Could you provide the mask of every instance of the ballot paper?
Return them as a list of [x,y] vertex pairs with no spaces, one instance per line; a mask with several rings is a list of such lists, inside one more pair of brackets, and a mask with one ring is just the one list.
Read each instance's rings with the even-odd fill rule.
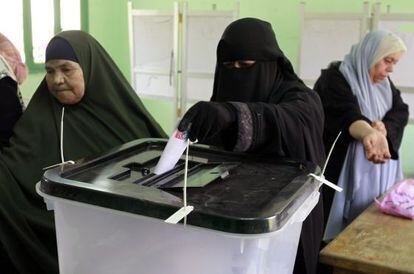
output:
[[166,172],[172,169],[176,164],[185,150],[187,146],[188,139],[187,132],[182,132],[176,129],[170,138],[153,172],[153,173],[158,175]]

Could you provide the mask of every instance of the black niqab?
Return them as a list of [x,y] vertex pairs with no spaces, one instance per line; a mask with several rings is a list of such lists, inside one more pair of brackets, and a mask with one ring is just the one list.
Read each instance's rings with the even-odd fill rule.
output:
[[[275,35],[269,23],[255,18],[244,18],[231,23],[225,30],[218,45],[217,52],[217,61],[213,92],[212,101],[225,102],[225,101],[248,102],[271,102],[276,103],[282,98],[284,93],[293,86],[306,88],[303,83],[296,75],[291,64],[278,45]],[[240,61],[238,60],[253,60],[257,62],[251,67],[238,69],[228,68],[222,62]],[[286,81],[293,81],[287,85]]]

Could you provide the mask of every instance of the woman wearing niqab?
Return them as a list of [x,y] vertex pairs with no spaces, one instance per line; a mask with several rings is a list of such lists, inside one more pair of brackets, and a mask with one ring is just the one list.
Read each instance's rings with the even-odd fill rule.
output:
[[[133,90],[110,57],[98,42],[88,34],[80,31],[66,31],[55,36],[50,42],[46,53],[47,59],[59,59],[76,61],[82,70],[85,88],[83,98],[76,104],[63,104],[49,91],[45,78],[40,84],[33,96],[26,110],[16,125],[9,146],[0,153],[0,247],[19,273],[58,273],[57,251],[53,217],[53,212],[48,212],[42,198],[35,193],[35,184],[42,178],[42,168],[68,160],[76,160],[86,157],[92,157],[112,148],[138,138],[157,137],[165,137],[164,132],[148,113]],[[67,50],[63,50],[56,44],[64,45]]]
[[[325,157],[322,139],[323,125],[323,109],[318,95],[301,81],[294,72],[291,64],[277,44],[275,35],[269,23],[255,18],[244,18],[231,23],[225,30],[217,48],[217,62],[214,81],[213,94],[210,102],[199,102],[189,109],[178,126],[179,130],[189,129],[189,138],[207,144],[219,146],[235,151],[262,154],[269,154],[275,157],[286,157],[322,165]],[[293,273],[316,273],[316,268],[323,227],[322,201],[320,200],[303,224],[299,246]]]

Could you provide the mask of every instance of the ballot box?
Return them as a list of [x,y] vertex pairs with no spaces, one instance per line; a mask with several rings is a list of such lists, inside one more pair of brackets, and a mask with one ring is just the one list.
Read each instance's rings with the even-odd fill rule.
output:
[[46,171],[36,187],[38,192],[44,199],[49,210],[54,210],[60,273],[90,274],[95,273],[143,273],[148,274],[175,273],[227,273],[291,273],[293,269],[302,223],[318,201],[319,196],[318,185],[308,174],[319,168],[309,163],[251,155],[230,153],[201,145],[191,145],[189,149],[187,203],[195,208],[186,218],[186,224],[183,220],[175,225],[164,221],[183,206],[184,154],[172,170],[160,175],[152,173],[167,141],[160,139],[141,139],[129,143],[93,159],[79,159],[73,164],[63,165]]

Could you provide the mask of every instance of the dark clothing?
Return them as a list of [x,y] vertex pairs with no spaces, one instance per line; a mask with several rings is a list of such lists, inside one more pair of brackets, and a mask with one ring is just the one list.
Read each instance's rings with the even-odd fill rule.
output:
[[[252,18],[244,18],[232,23],[226,28],[218,45],[217,52],[217,62],[214,80],[213,94],[211,100],[221,102],[226,101],[249,102],[278,102],[289,89],[294,88],[302,90],[309,90],[296,75],[290,62],[279,47],[274,33],[270,24],[264,21]],[[239,60],[253,60],[257,62],[251,67],[239,69],[227,68],[222,62],[237,61]]]
[[[289,61],[278,46],[274,33],[270,24],[261,20],[250,18],[244,18],[231,23],[226,29],[219,43],[217,50],[217,61],[213,93],[211,101],[218,102],[231,102],[237,113],[237,125],[223,131],[218,138],[207,140],[205,143],[219,145],[236,150],[292,158],[303,161],[310,161],[319,165],[323,164],[325,156],[322,140],[323,124],[323,112],[321,102],[317,94],[306,86],[295,74]],[[297,258],[295,264],[295,273],[316,273],[316,268],[323,229],[323,220],[322,203],[321,198],[319,202],[303,224]],[[234,61],[239,60],[256,60],[254,66],[243,68],[231,68],[224,66],[223,62]]]
[[[60,162],[60,127],[62,106],[49,92],[44,79],[34,94],[26,110],[15,126],[13,135],[10,140],[10,145],[4,148],[0,155],[0,244],[20,273],[58,273],[58,266],[55,231],[54,227],[53,212],[47,211],[44,201],[35,191],[35,185],[41,178],[43,168]],[[86,157],[93,157],[109,149],[135,139],[149,137],[165,137],[164,133],[155,121],[150,116],[133,90],[110,57],[97,41],[87,34],[79,31],[68,31],[57,34],[72,46],[83,72],[85,84],[85,95],[79,103],[65,106],[63,144],[63,154],[67,160],[76,160]]]
[[[342,131],[341,137],[338,140],[330,158],[326,169],[325,176],[329,181],[336,183],[339,177],[349,144],[355,139],[349,134],[349,128],[352,123],[358,120],[364,120],[371,124],[372,122],[366,117],[362,115],[359,107],[357,98],[353,93],[347,81],[339,70],[340,62],[334,62],[328,68],[323,70],[321,75],[315,84],[314,90],[318,92],[323,104],[325,113],[324,140],[325,150],[328,152],[339,132]],[[408,121],[408,106],[403,102],[399,91],[390,80],[393,100],[392,107],[386,114],[382,120],[385,125],[387,132],[387,139],[392,159],[398,159],[398,150],[401,144],[404,128]],[[334,192],[332,189],[328,188],[323,191],[325,216],[327,217],[333,200]]]
[[69,60],[73,62],[79,63],[79,62],[73,49],[69,43],[64,39],[60,37],[57,36],[52,39],[51,40],[48,44],[46,50],[45,62],[48,62],[49,60],[58,59]]
[[[248,152],[267,154],[272,154],[277,157],[286,157],[310,161],[322,166],[324,159],[324,150],[322,142],[323,112],[320,100],[314,91],[306,88],[300,89],[296,87],[291,87],[280,100],[275,102],[233,103],[238,110],[238,143],[242,148],[244,139],[252,137],[250,144],[245,146]],[[322,198],[302,225],[301,240],[298,251],[298,258],[294,267],[303,270],[296,270],[295,273],[315,273],[315,269],[318,258],[319,248],[322,237],[323,227]],[[230,140],[234,137],[226,131],[221,137],[224,146],[225,140]],[[299,254],[304,254],[302,258]]]
[[22,114],[22,106],[17,95],[17,83],[12,78],[8,77],[0,78],[0,142],[0,148],[7,145],[10,137],[12,135],[12,131],[15,124]]

